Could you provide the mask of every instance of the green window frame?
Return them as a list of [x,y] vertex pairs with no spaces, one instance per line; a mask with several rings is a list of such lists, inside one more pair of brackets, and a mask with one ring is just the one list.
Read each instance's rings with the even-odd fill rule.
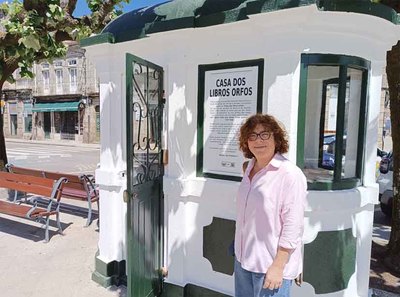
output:
[[[315,135],[318,142],[318,167],[321,168],[324,134],[326,94],[326,86],[333,83],[338,85],[337,96],[337,100],[334,137],[335,137],[334,160],[332,167],[331,179],[317,178],[310,180],[306,173],[308,180],[308,190],[338,190],[354,188],[362,184],[364,153],[367,114],[368,80],[371,66],[369,61],[358,57],[342,55],[326,54],[301,54],[301,61],[299,99],[298,122],[297,145],[297,165],[305,171],[305,162],[306,156],[305,152],[306,134],[312,132],[306,131],[307,105],[309,74],[309,66],[330,66],[338,68],[338,76],[327,79],[320,79],[322,84],[321,99],[321,117],[319,123],[319,135]],[[352,70],[361,71],[360,99],[358,117],[357,147],[356,151],[354,176],[348,177],[343,176],[343,153],[346,146],[344,140],[347,136],[345,131],[346,101],[349,82],[349,74]]]

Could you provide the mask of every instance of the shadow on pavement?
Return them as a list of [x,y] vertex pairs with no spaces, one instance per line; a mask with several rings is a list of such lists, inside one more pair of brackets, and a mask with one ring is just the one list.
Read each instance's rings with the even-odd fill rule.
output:
[[[36,242],[40,241],[44,241],[45,237],[45,229],[43,224],[34,222],[31,220],[24,220],[24,222],[20,222],[16,220],[0,217],[0,232],[24,238]],[[55,220],[50,220],[49,236],[50,242],[53,236],[58,234],[56,222]],[[73,223],[61,223],[62,229],[64,230],[69,227]]]
[[381,245],[373,241],[372,243],[371,258],[370,268],[371,272],[370,273],[370,287],[398,294],[400,294],[400,275],[395,275],[389,272],[387,268],[384,265],[383,259],[384,259],[386,249],[386,245]]

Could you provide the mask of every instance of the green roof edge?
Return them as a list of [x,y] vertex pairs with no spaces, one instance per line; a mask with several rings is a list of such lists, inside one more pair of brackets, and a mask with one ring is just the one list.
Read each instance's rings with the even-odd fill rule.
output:
[[381,18],[391,22],[396,25],[400,24],[400,18],[396,11],[385,5],[377,3],[372,3],[366,0],[355,0],[350,2],[347,0],[299,0],[297,3],[284,0],[269,1],[265,0],[255,0],[247,3],[245,7],[238,8],[201,17],[186,17],[158,22],[145,24],[145,27],[140,29],[121,32],[116,36],[108,32],[86,38],[80,41],[80,46],[85,47],[105,43],[118,43],[147,37],[148,34],[190,28],[196,28],[205,27],[235,22],[248,19],[249,14],[250,15],[292,8],[312,5],[316,4],[317,8],[323,11],[342,12],[350,12],[370,15]]
[[318,4],[318,8],[325,11],[333,11],[348,12],[364,14],[375,16],[386,20],[391,22],[397,26],[400,22],[399,15],[395,10],[388,6],[378,3],[374,3],[363,0],[355,0],[351,1],[341,0],[320,0]]
[[115,38],[113,34],[108,32],[107,33],[103,33],[93,36],[88,37],[81,40],[80,41],[80,46],[83,47],[93,46],[94,45],[106,43],[115,43]]

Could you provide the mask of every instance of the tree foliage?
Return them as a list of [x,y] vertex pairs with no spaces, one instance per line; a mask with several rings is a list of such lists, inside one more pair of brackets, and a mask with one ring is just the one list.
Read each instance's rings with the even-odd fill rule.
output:
[[[78,0],[27,0],[21,1],[14,0],[0,4],[0,95],[5,81],[14,82],[13,74],[19,67],[21,76],[32,77],[31,68],[34,62],[44,59],[49,60],[56,57],[62,57],[66,52],[66,47],[63,42],[69,40],[77,40],[99,32],[108,22],[121,13],[121,4],[130,2],[127,0],[87,0],[91,14],[75,18],[74,13]],[[7,161],[3,129],[3,118],[1,114],[0,119],[0,170]]]
[[67,40],[78,40],[82,38],[98,32],[113,18],[121,12],[116,8],[124,2],[128,2],[128,0],[109,0],[105,1],[97,0],[87,0],[88,6],[92,11],[90,15],[79,17],[78,18],[73,16],[76,6],[78,0],[49,0],[45,1],[35,0],[30,0],[20,1],[14,0],[10,3],[4,3],[0,5],[0,12],[4,17],[0,23],[0,52],[1,56],[0,65],[0,87],[5,80],[13,80],[12,73],[19,67],[23,76],[33,76],[29,70],[34,61],[62,56],[67,52],[63,42]]

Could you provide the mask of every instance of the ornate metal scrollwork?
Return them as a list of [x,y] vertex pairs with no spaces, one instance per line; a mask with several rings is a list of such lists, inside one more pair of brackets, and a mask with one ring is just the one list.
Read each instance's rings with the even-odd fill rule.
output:
[[140,184],[158,178],[161,173],[161,157],[162,153],[161,148],[161,127],[162,105],[160,98],[161,91],[159,88],[159,80],[161,76],[160,71],[135,63],[133,70],[133,92],[132,97],[133,103],[131,112],[133,113],[133,143],[132,145],[134,172],[136,179],[136,183]]

